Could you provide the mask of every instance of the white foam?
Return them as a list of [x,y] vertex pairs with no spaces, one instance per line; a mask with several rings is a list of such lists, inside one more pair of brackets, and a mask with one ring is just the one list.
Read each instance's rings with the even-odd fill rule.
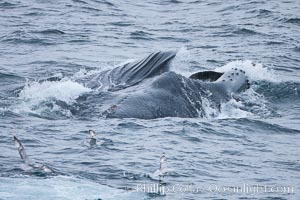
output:
[[268,102],[264,97],[264,96],[258,93],[251,88],[246,91],[242,93],[238,96],[238,101],[235,99],[231,99],[230,101],[221,104],[220,114],[216,117],[219,119],[230,118],[245,118],[251,116],[259,116],[266,117],[271,115],[272,113],[270,109],[269,107],[268,109]]
[[[51,82],[49,81],[41,82],[43,83],[35,82],[27,83],[21,92],[20,91],[19,97],[20,103],[12,108],[13,112],[18,113],[30,113],[41,114],[44,112],[48,113],[49,112],[64,116],[72,116],[71,112],[67,109],[62,108],[60,105],[55,104],[56,100],[62,101],[70,105],[74,103],[77,98],[84,93],[92,90],[87,88],[80,84],[71,80],[64,79],[60,81]],[[45,103],[52,103],[52,107],[47,106]]]
[[242,109],[244,107],[242,103],[235,100],[236,99],[231,99],[231,100],[225,103],[221,104],[220,114],[216,117],[219,119],[234,118],[244,118],[254,115],[250,112],[246,111]]
[[41,83],[35,82],[30,83],[26,85],[20,93],[19,98],[28,101],[28,100],[36,103],[37,104],[40,102],[53,98],[59,100],[63,101],[67,103],[73,103],[76,98],[77,98],[83,93],[91,91],[91,89],[87,88],[80,84],[76,82],[69,80],[61,80],[63,81],[52,82],[46,81]]
[[244,70],[246,72],[246,76],[248,77],[250,81],[254,81],[263,80],[274,82],[279,82],[280,80],[276,74],[273,70],[267,67],[260,63],[254,63],[253,61],[249,60],[238,60],[236,61],[232,61],[221,67],[216,68],[215,71],[220,72],[225,72],[231,70],[232,68],[236,68]]

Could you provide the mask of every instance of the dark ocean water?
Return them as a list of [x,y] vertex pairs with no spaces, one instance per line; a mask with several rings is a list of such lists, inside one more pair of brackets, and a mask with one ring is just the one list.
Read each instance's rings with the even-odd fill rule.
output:
[[[0,199],[212,199],[300,199],[300,94],[300,2],[296,0],[274,1],[221,1],[213,0],[209,1],[195,0],[191,1],[161,0],[138,1],[94,0],[53,1],[37,0],[6,1],[0,0],[0,173]],[[82,78],[159,50],[178,50],[177,55],[170,68],[177,73],[187,76],[196,71],[216,69],[222,71],[235,67],[245,70],[251,80],[251,88],[240,96],[241,101],[232,100],[221,106],[221,111],[212,109],[207,101],[206,118],[167,118],[147,120],[133,119],[106,119],[99,116],[93,106],[78,104],[77,99],[83,97],[95,98],[95,94],[100,94],[74,81],[78,77]],[[21,160],[13,143],[13,135],[17,136],[23,143],[29,157],[54,169],[55,173],[48,174],[30,170]],[[168,159],[168,164],[173,170],[159,182],[150,176],[159,166],[159,157],[164,154]],[[87,142],[89,128],[95,130],[103,143],[91,149]],[[165,190],[175,187],[177,191],[156,192],[141,192],[143,184],[149,186],[160,183]],[[255,186],[266,187],[267,191],[232,191],[232,187],[254,188]],[[91,111],[83,116],[74,114],[82,106]],[[290,192],[277,191],[271,187],[291,188]],[[60,81],[41,81],[50,77],[62,77]],[[188,186],[191,191],[184,191]]]

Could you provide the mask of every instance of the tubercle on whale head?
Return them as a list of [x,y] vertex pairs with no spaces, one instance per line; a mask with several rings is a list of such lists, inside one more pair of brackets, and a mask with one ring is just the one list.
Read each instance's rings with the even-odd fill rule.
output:
[[220,87],[224,90],[225,90],[228,95],[229,95],[232,93],[239,93],[245,91],[245,90],[250,88],[250,83],[248,78],[246,75],[245,71],[242,70],[237,68],[232,68],[232,69],[226,72],[217,80],[214,82]]

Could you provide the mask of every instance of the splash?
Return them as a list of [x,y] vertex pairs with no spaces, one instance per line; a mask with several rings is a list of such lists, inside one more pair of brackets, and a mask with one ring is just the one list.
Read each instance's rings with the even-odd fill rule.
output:
[[[275,72],[275,71],[270,68],[265,66],[261,63],[256,63],[250,60],[235,60],[237,61],[232,61],[220,67],[216,67],[213,71],[221,72],[225,72],[232,69],[232,68],[236,68],[244,70],[251,81],[259,81],[263,80],[273,82],[281,82],[281,80]],[[199,58],[190,50],[189,50],[185,47],[181,47],[177,52],[176,56],[172,61],[170,65],[170,69],[173,71],[178,73],[184,76],[189,77],[191,74],[195,73],[195,69],[193,66],[197,63]]]
[[220,114],[219,110],[216,108],[215,107],[207,98],[203,97],[201,98],[202,102],[202,105],[204,113],[204,117],[209,119],[213,118],[217,118],[215,117],[220,115]]
[[239,102],[234,99],[231,99],[231,100],[225,103],[221,104],[220,114],[215,118],[219,119],[234,118],[245,118],[253,115],[252,113],[242,109],[244,109],[244,106],[242,102]]
[[257,93],[253,88],[251,88],[246,91],[235,98],[233,98],[229,101],[225,103],[221,104],[220,113],[216,118],[220,119],[231,118],[246,118],[252,116],[269,117],[273,115],[273,111],[269,108],[269,103],[262,94]]
[[[221,104],[220,109],[214,107],[208,99],[202,97],[203,110],[205,114],[204,117],[207,118],[243,118],[251,116],[259,116],[264,117],[271,116],[272,112],[268,106],[268,102],[263,95],[258,93],[252,88],[248,90],[238,95],[237,94],[237,99],[232,98],[230,101]],[[250,82],[254,85],[259,81],[264,81],[277,83],[282,81],[281,80],[272,68],[267,67],[260,63],[256,63],[250,60],[238,60],[230,62],[223,66],[215,68],[214,72],[215,71],[220,72],[225,72],[232,69],[232,68],[236,68],[244,70]],[[193,63],[197,62],[197,57],[189,50],[185,47],[178,50],[176,57],[172,60],[171,65],[171,70],[188,77],[196,69],[192,69]]]
[[253,61],[249,60],[239,60],[237,61],[233,61],[221,67],[215,69],[215,71],[220,72],[225,72],[232,69],[232,68],[236,68],[244,70],[250,81],[258,81],[262,80],[274,82],[280,82],[280,80],[278,76],[273,70],[264,66],[263,64],[259,63],[254,63]]
[[215,71],[224,72],[229,70],[235,68],[241,69],[245,71],[248,78],[252,83],[252,87],[246,91],[238,95],[238,99],[232,99],[228,102],[221,105],[221,110],[220,114],[217,118],[245,118],[250,116],[254,116],[267,117],[272,116],[272,112],[268,106],[268,102],[262,94],[260,94],[253,89],[256,81],[262,81],[273,82],[277,83],[282,81],[275,72],[271,69],[264,66],[260,63],[255,63],[250,60],[243,60],[245,61],[239,60],[241,61],[233,61],[221,67],[215,69]]
[[22,91],[20,93],[19,98],[28,101],[39,103],[46,100],[50,99],[54,99],[58,100],[63,101],[69,104],[74,102],[76,98],[78,98],[82,93],[91,91],[91,89],[87,88],[76,82],[69,80],[61,80],[63,81],[52,82],[46,81],[41,83],[35,82],[26,85]]
[[196,61],[196,57],[185,47],[181,47],[177,52],[175,58],[171,61],[170,66],[171,71],[177,72],[178,73],[186,77],[189,77],[194,71],[195,70],[191,68],[193,62]]
[[32,113],[52,118],[56,118],[59,116],[66,116],[70,117],[72,115],[67,105],[72,105],[78,97],[84,93],[91,91],[91,89],[87,88],[80,84],[71,80],[62,80],[53,82],[47,81],[41,83],[35,82],[27,83],[19,95],[19,99],[21,103],[14,107],[13,111],[17,113]]

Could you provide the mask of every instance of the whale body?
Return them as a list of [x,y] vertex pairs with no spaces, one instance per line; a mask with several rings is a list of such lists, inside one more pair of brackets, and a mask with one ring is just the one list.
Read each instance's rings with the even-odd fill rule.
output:
[[100,112],[102,116],[109,118],[137,118],[148,119],[166,117],[181,117],[185,118],[198,117],[205,117],[206,115],[204,106],[208,105],[203,103],[209,101],[209,106],[219,109],[221,103],[225,102],[231,99],[233,95],[245,90],[250,86],[244,71],[236,68],[223,73],[211,71],[201,72],[196,73],[187,78],[170,70],[170,61],[176,56],[176,52],[169,52],[155,52],[142,59],[115,68],[111,70],[103,71],[86,81],[85,85],[93,89],[104,90],[98,100],[99,105],[89,112]]

